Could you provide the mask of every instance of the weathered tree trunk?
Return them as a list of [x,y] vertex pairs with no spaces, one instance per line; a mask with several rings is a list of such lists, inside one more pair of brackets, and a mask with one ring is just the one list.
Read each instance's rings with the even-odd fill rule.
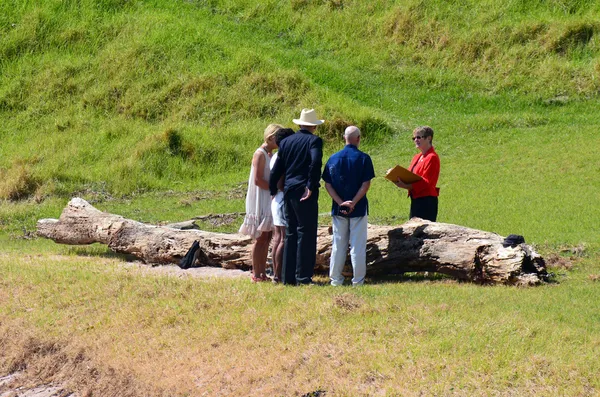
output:
[[[431,222],[414,218],[398,227],[369,225],[367,248],[367,263],[369,275],[424,271],[442,273],[460,280],[467,280],[480,283],[526,285],[536,284],[546,279],[546,270],[543,258],[525,244],[509,247],[503,247],[503,237],[496,234],[449,224]],[[73,198],[58,219],[43,219],[37,222],[38,235],[51,239],[58,243],[78,245],[96,243],[107,244],[114,252],[131,254],[148,263],[177,263],[185,254],[195,240],[199,241],[202,250],[199,260],[201,265],[227,268],[250,269],[251,239],[243,235],[206,232],[199,230],[183,230],[149,225],[97,210],[83,199]],[[327,272],[331,248],[331,237],[328,227],[321,227],[318,231],[316,272]]]

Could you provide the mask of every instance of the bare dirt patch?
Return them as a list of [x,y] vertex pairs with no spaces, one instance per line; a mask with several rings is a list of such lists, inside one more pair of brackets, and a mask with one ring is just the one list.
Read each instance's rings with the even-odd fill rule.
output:
[[142,262],[130,262],[126,263],[122,263],[123,268],[132,269],[148,275],[165,275],[183,278],[188,277],[202,278],[206,279],[215,278],[231,278],[250,277],[250,272],[237,269],[226,269],[218,267],[201,267],[191,268],[184,270],[175,265],[167,265],[153,266],[141,263]]
[[566,270],[571,270],[573,267],[573,262],[574,262],[573,258],[569,258],[556,254],[549,254],[545,259],[547,266],[551,268]]
[[30,387],[32,386],[18,386],[21,382],[21,378],[26,377],[21,373],[14,373],[0,378],[0,397],[78,397],[78,395],[67,390],[62,387],[48,384],[41,385]]

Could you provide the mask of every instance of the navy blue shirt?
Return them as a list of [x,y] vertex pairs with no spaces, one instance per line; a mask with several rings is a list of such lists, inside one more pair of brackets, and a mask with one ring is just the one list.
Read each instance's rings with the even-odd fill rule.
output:
[[322,147],[323,143],[321,138],[313,134],[309,130],[300,129],[298,132],[282,140],[279,149],[277,159],[270,174],[269,185],[271,195],[275,195],[277,191],[277,183],[282,175],[284,175],[284,195],[288,192],[308,187],[309,190],[314,191],[320,187],[319,181],[321,176],[322,156]]
[[[354,145],[348,144],[340,151],[332,155],[327,162],[324,169],[322,177],[325,182],[331,184],[334,189],[343,201],[347,201],[352,200],[364,182],[370,181],[375,176],[372,161],[369,155],[361,151]],[[352,217],[360,217],[368,214],[368,201],[366,195],[355,205],[354,211],[347,215],[339,214],[338,204],[332,200],[332,215]]]

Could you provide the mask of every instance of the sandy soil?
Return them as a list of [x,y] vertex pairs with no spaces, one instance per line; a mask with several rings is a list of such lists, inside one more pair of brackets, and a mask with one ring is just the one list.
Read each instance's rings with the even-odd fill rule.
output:
[[19,374],[15,373],[4,377],[0,377],[0,397],[77,397],[77,394],[69,392],[60,387],[52,385],[39,385],[32,388],[22,387],[17,387],[19,379]]
[[136,269],[143,273],[161,275],[167,275],[179,277],[214,278],[234,278],[245,277],[250,278],[250,272],[236,269],[226,269],[214,267],[202,267],[192,268],[184,270],[175,265],[168,265],[152,266],[144,264],[140,262],[128,262],[123,264],[124,267]]

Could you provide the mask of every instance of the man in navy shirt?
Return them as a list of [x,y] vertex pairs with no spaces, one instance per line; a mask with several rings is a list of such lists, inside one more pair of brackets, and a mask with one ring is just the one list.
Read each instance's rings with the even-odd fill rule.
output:
[[277,193],[277,184],[281,176],[284,175],[284,205],[287,222],[282,269],[282,283],[287,284],[311,284],[316,260],[316,244],[318,220],[318,200],[322,160],[322,139],[313,134],[318,126],[325,121],[319,120],[314,109],[302,109],[300,119],[293,119],[294,123],[300,126],[300,130],[282,141],[278,153],[278,157],[271,171],[269,185],[272,197]]
[[351,248],[350,254],[353,270],[353,277],[352,282],[354,286],[363,284],[366,274],[366,252],[368,203],[366,194],[370,187],[370,181],[375,176],[371,157],[358,149],[360,141],[360,130],[354,126],[350,126],[343,132],[346,145],[342,150],[332,155],[326,163],[323,174],[326,189],[332,199],[333,242],[330,263],[330,273],[331,285],[336,286],[343,285],[344,279],[342,272],[345,263],[349,244]]

